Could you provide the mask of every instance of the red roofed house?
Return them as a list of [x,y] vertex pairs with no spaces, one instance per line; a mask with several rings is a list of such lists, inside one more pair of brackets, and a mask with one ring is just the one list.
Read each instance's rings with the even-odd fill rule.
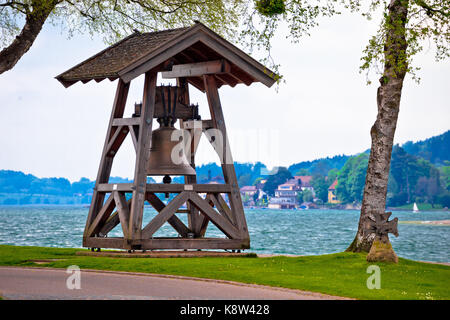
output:
[[340,202],[337,197],[336,192],[336,188],[338,181],[336,178],[332,185],[328,188],[328,202],[334,204],[339,204]]
[[313,177],[314,176],[294,176],[294,179],[299,181],[301,186],[301,190],[303,191],[306,190],[310,190],[312,193],[314,197],[315,195],[315,194],[313,186],[311,185],[311,181]]
[[240,188],[240,192],[242,197],[243,204],[247,206],[254,206],[255,204],[254,195],[257,194],[259,199],[259,189],[256,188],[256,186],[242,186],[244,187]]
[[243,186],[244,187],[240,188],[240,191],[243,196],[247,195],[248,196],[252,196],[259,191],[258,190],[256,187],[257,186]]

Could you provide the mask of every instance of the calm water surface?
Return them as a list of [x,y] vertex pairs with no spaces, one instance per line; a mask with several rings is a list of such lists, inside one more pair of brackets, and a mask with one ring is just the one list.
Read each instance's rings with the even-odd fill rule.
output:
[[[341,252],[346,249],[353,239],[356,232],[359,218],[359,211],[329,210],[277,210],[247,209],[246,214],[251,240],[251,252],[262,253],[307,255],[314,255]],[[59,247],[81,247],[82,236],[88,209],[83,207],[45,206],[40,207],[16,206],[6,207],[0,207],[0,244]],[[401,257],[418,260],[450,262],[450,226],[399,224],[399,237],[390,236],[392,244],[397,254]],[[400,221],[423,220],[437,220],[450,219],[450,212],[434,212],[417,213],[407,212],[394,212],[392,217],[398,217]],[[176,232],[166,223],[154,236],[177,236]],[[205,236],[222,236],[224,235],[211,224]],[[155,211],[146,207],[144,214],[144,225],[155,215]],[[108,236],[123,236],[119,225]],[[186,222],[186,217],[180,214],[180,218]]]

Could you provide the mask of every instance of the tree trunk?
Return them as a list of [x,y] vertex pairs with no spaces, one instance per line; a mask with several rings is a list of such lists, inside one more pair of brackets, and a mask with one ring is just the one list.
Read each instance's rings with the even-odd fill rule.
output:
[[[366,178],[358,230],[355,239],[346,251],[359,252],[370,252],[376,234],[368,231],[369,219],[375,220],[375,215],[382,215],[385,211],[387,190],[391,156],[400,103],[403,82],[407,69],[406,52],[407,44],[405,30],[408,8],[408,0],[391,0],[388,10],[386,25],[387,29],[384,50],[385,63],[383,75],[380,79],[380,86],[377,92],[377,99],[378,111],[377,118],[371,129],[371,136],[372,142]],[[389,239],[386,235],[384,241],[389,246]]]
[[0,74],[1,74],[13,68],[20,59],[31,47],[41,30],[43,25],[54,8],[55,8],[57,1],[32,1],[33,10],[27,13],[25,24],[19,35],[15,38],[11,44],[0,52]]

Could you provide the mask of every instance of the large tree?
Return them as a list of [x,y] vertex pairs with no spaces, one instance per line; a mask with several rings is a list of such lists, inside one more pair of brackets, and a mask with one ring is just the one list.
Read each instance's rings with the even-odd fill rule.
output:
[[[363,54],[361,70],[381,70],[376,98],[378,111],[376,120],[370,131],[372,141],[364,190],[362,206],[358,230],[354,240],[347,250],[358,252],[371,250],[376,234],[369,227],[373,221],[385,220],[385,210],[391,154],[399,111],[403,84],[406,75],[410,74],[417,80],[417,68],[413,67],[412,61],[414,56],[423,49],[424,43],[431,43],[434,47],[437,60],[448,58],[450,54],[449,46],[450,34],[449,22],[450,14],[448,0],[375,0],[369,1],[355,0],[329,1],[273,0],[257,0],[255,13],[247,15],[245,32],[249,45],[263,45],[270,51],[270,42],[280,21],[287,21],[292,38],[296,40],[307,33],[310,28],[317,25],[317,18],[321,16],[330,16],[339,12],[341,4],[354,12],[359,12],[370,19],[375,13],[382,12],[379,30],[370,40]],[[388,258],[396,259],[387,236],[383,236],[381,247],[386,248]],[[258,23],[256,11],[261,18]],[[271,60],[270,53],[267,60]]]
[[101,34],[106,42],[113,42],[137,29],[141,31],[154,31],[160,29],[192,25],[194,20],[200,20],[219,33],[229,38],[233,36],[238,24],[238,14],[241,10],[243,1],[237,0],[222,1],[218,0],[101,0],[72,1],[68,0],[14,0],[0,1],[0,44],[3,48],[0,52],[0,74],[13,68],[20,58],[30,49],[45,23],[50,23],[61,26],[69,36],[77,32],[93,34]]
[[[422,49],[421,40],[430,39],[436,44],[437,60],[449,56],[448,43],[450,38],[449,27],[449,12],[448,1],[396,0],[392,0],[385,8],[385,12],[378,37],[372,38],[367,50],[366,61],[363,67],[367,68],[376,58],[383,63],[383,71],[377,93],[377,103],[378,111],[376,120],[370,131],[372,142],[366,178],[360,219],[357,233],[354,240],[348,249],[350,251],[369,251],[372,256],[377,257],[377,247],[382,252],[378,259],[396,260],[387,235],[378,240],[375,233],[368,232],[367,226],[385,213],[387,191],[391,156],[399,111],[403,84],[407,72],[414,72],[411,62],[413,55]],[[372,251],[373,241],[377,240],[377,245]]]

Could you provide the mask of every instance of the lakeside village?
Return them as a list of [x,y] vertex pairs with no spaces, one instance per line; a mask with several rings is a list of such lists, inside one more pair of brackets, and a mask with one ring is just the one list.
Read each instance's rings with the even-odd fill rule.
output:
[[[291,179],[288,179],[285,183],[278,185],[274,192],[274,196],[270,196],[263,190],[267,179],[260,180],[256,185],[250,186],[244,186],[240,188],[241,195],[244,207],[254,208],[285,209],[302,209],[300,210],[315,209],[324,206],[324,202],[316,196],[314,188],[311,184],[312,176],[295,176]],[[340,202],[337,197],[336,193],[337,179],[335,179],[328,188],[328,200],[326,204],[336,207],[342,207]],[[356,208],[351,205],[346,205],[345,208]]]

